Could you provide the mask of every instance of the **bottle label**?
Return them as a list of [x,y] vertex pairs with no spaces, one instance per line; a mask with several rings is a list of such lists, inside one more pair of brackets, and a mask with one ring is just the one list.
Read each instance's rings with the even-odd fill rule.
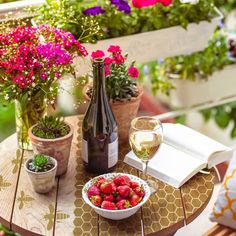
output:
[[84,162],[88,163],[88,145],[86,140],[82,139],[82,158]]
[[118,161],[118,137],[114,142],[109,144],[108,151],[108,168],[110,168],[116,165]]

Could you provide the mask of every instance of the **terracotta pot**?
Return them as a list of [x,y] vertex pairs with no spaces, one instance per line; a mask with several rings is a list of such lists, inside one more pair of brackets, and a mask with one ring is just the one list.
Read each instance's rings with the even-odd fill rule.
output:
[[[110,105],[117,122],[118,126],[119,139],[119,143],[123,143],[128,142],[129,131],[131,122],[137,115],[140,104],[141,98],[143,94],[143,90],[139,85],[139,96],[137,97],[131,98],[131,100],[119,101],[110,101]],[[90,98],[87,94],[88,89],[91,88],[92,84],[88,82],[83,89],[83,94],[86,100],[90,102]]]
[[57,168],[57,162],[54,158],[50,157],[49,157],[51,162],[54,164],[54,167],[50,170],[46,172],[34,172],[28,169],[28,164],[31,159],[27,160],[27,161],[25,164],[25,169],[28,174],[30,180],[32,184],[34,191],[38,193],[48,193],[53,187],[55,183],[55,179]]
[[71,146],[73,135],[73,128],[70,124],[66,123],[70,128],[70,133],[63,137],[55,139],[46,139],[40,138],[36,136],[32,133],[32,130],[37,124],[33,126],[29,129],[29,137],[30,137],[33,148],[34,153],[37,154],[42,154],[50,156],[56,159],[58,163],[58,166],[56,175],[59,176],[65,174],[67,170],[70,154]]

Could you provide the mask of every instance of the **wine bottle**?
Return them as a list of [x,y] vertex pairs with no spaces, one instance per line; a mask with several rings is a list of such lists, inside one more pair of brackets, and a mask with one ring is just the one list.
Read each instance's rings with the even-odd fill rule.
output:
[[105,72],[104,67],[105,65],[103,59],[95,59],[93,63],[93,94],[88,108],[83,121],[82,132],[82,156],[85,167],[87,171],[94,173],[101,174],[110,172],[114,170],[116,165],[118,161],[118,131],[116,122],[112,111],[109,104],[105,89]]

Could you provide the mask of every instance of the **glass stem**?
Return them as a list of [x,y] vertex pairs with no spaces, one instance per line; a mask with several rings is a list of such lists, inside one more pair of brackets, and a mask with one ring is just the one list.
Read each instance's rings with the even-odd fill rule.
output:
[[148,180],[147,172],[148,166],[149,161],[145,161],[144,164],[145,164],[145,168],[143,172],[144,174],[144,179],[147,180]]

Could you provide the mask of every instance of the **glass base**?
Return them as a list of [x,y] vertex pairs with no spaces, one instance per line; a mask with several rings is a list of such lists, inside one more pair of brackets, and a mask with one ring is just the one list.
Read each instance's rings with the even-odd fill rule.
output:
[[20,142],[18,139],[18,147],[21,149],[31,151],[33,150],[31,142],[28,143],[24,142]]
[[150,189],[151,193],[151,195],[156,193],[158,189],[158,185],[157,182],[149,179],[147,180],[146,181]]

